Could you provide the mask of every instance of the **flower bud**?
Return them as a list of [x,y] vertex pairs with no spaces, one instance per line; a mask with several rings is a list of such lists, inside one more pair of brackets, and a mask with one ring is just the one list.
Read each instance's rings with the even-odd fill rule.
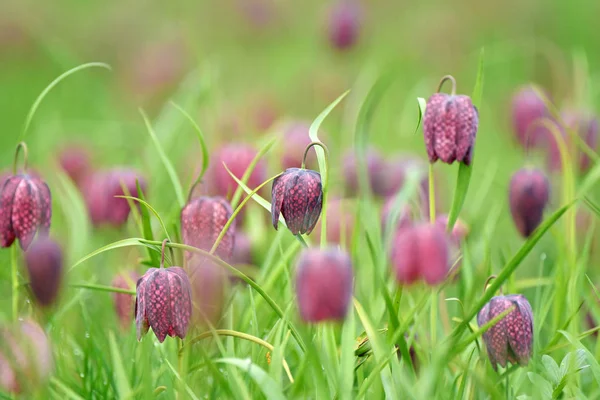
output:
[[317,222],[321,213],[322,203],[322,193],[321,176],[317,171],[295,168],[291,168],[286,170],[283,174],[274,179],[272,187],[272,200],[271,204],[272,222],[275,229],[278,229],[279,216],[282,214],[288,228],[294,235],[301,234],[310,234]]
[[341,0],[334,5],[329,14],[329,39],[332,46],[339,50],[346,50],[352,47],[357,42],[361,23],[361,10],[357,2],[346,0]]
[[445,93],[435,93],[428,100],[425,114],[423,118],[424,138],[429,161],[433,163],[439,159],[445,163],[451,164],[456,161],[470,165],[478,126],[478,110],[472,103],[471,98],[465,95],[449,95]]
[[177,336],[182,339],[186,336],[192,311],[191,292],[191,287],[189,279],[184,270],[178,266],[168,268],[151,268],[137,281],[135,311],[138,342],[150,327],[158,339],[162,344],[167,335],[173,337]]
[[9,248],[17,237],[22,249],[26,250],[33,240],[37,232],[46,234],[50,227],[52,210],[51,203],[51,193],[46,183],[40,179],[26,174],[20,174],[9,177],[4,183],[0,192],[0,246]]
[[[210,251],[227,222],[231,217],[233,212],[230,205],[224,197],[199,197],[191,200],[182,210],[181,215],[182,238],[184,243],[206,251]],[[219,244],[215,253],[224,260],[230,260],[233,254],[235,243],[235,234],[236,226],[234,220]]]
[[477,321],[480,327],[504,312],[512,308],[510,312],[483,334],[483,339],[486,345],[489,358],[493,368],[497,370],[497,364],[505,367],[508,360],[512,364],[527,365],[533,351],[533,314],[530,304],[523,295],[494,296],[482,309],[478,314]]
[[324,250],[318,249],[307,249],[302,252],[297,262],[296,279],[296,291],[300,314],[304,321],[311,323],[329,320],[343,320],[347,313],[349,304],[352,297],[353,278],[352,263],[348,254],[338,249],[329,248]]
[[[382,156],[375,149],[369,149],[366,155],[365,166],[367,170],[368,183],[371,189],[374,194],[384,196],[386,193],[386,188],[384,184],[384,178],[387,165]],[[358,171],[359,165],[354,150],[349,150],[344,154],[343,165],[343,170],[345,185],[348,191],[352,195],[358,194],[359,189],[359,178]]]
[[[132,316],[134,316],[134,299],[131,295],[124,293],[113,293],[113,300],[117,316],[122,330],[126,330],[130,327]],[[141,277],[137,272],[132,271],[128,273],[121,273],[115,276],[112,282],[112,286],[117,288],[129,290],[135,288],[137,280]]]
[[514,94],[512,101],[512,115],[513,127],[518,140],[524,148],[528,148],[535,147],[542,144],[552,136],[546,127],[539,123],[533,126],[533,124],[546,118],[550,118],[550,114],[544,101],[540,94],[542,90],[533,85],[529,85],[521,88]]
[[[239,185],[228,173],[223,164],[225,164],[232,174],[241,180],[247,169],[257,154],[256,150],[250,146],[234,144],[230,144],[220,149],[216,154],[211,157],[211,164],[207,173],[207,181],[211,183],[213,192],[217,195],[228,198],[232,196]],[[264,160],[259,160],[255,166],[246,183],[252,190],[265,181],[267,172]]]
[[55,301],[62,281],[63,257],[61,247],[54,241],[47,237],[41,237],[35,240],[25,253],[25,262],[29,276],[31,290],[34,297],[39,304],[43,306],[49,306]]
[[402,229],[396,233],[391,258],[398,282],[402,284],[410,284],[419,279],[423,278],[427,284],[432,285],[438,284],[446,278],[449,268],[449,257],[448,244],[444,232],[435,225],[427,223],[422,223],[415,226]]
[[511,179],[509,191],[509,198],[511,213],[516,226],[519,232],[525,237],[529,237],[542,221],[543,213],[545,207],[549,199],[549,183],[545,175],[542,171],[537,169],[523,168],[515,173]]
[[47,379],[53,367],[52,351],[47,337],[41,327],[32,320],[26,319],[15,329],[5,329],[0,332],[0,388],[13,393],[28,392],[44,383]]

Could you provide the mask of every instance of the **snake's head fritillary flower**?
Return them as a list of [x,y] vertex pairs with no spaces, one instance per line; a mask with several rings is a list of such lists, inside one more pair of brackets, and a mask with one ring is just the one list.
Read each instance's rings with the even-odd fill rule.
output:
[[11,176],[5,180],[0,192],[0,246],[5,247],[10,247],[15,239],[19,239],[20,246],[24,251],[28,248],[37,233],[47,234],[50,226],[52,212],[50,191],[46,183],[39,178],[26,174],[19,174]]
[[[423,118],[423,127],[425,143],[429,160],[432,164],[439,159],[444,163],[451,164],[456,161],[470,165],[472,157],[479,120],[477,108],[473,104],[471,98],[465,95],[454,95],[455,85],[452,94],[436,93],[429,98]],[[441,84],[448,78],[443,77]]]
[[[134,300],[131,295],[124,293],[113,293],[113,300],[116,313],[121,327],[124,331],[129,328],[131,323],[131,319],[134,314]],[[112,282],[112,286],[117,288],[131,290],[135,289],[136,283],[140,277],[138,273],[132,271],[128,273],[121,273],[115,276]]]
[[[226,199],[222,197],[208,197],[204,196],[193,199],[182,209],[181,216],[182,238],[185,244],[199,248],[206,251],[210,251],[225,225],[232,215],[233,212],[230,205]],[[215,254],[225,260],[230,260],[233,254],[235,243],[235,234],[236,226],[234,220],[223,237],[217,248]]]
[[[387,165],[384,159],[376,149],[369,149],[366,154],[365,167],[367,171],[368,184],[372,192],[377,195],[386,196],[385,174],[387,169]],[[354,195],[358,193],[359,189],[359,164],[354,150],[350,150],[345,153],[343,160],[343,172],[345,185],[350,195]]]
[[516,226],[519,232],[525,237],[529,237],[542,221],[544,209],[549,199],[549,182],[545,175],[541,170],[529,168],[523,168],[515,173],[511,180],[509,190],[509,198],[511,213]]
[[62,250],[58,243],[48,237],[38,237],[31,245],[25,253],[25,261],[30,281],[30,285],[33,296],[38,303],[43,306],[50,306],[55,300],[59,291],[62,279],[63,263],[63,255]]
[[341,250],[329,248],[324,250],[318,249],[307,249],[302,252],[297,262],[296,281],[296,293],[301,317],[306,322],[313,323],[327,320],[338,321],[345,318],[352,295],[353,279],[352,263],[349,255]]
[[339,50],[347,50],[354,46],[357,42],[362,21],[361,9],[359,5],[356,1],[346,0],[341,0],[332,7],[329,16],[329,39],[332,46]]
[[184,270],[178,266],[168,268],[151,268],[137,281],[135,311],[138,341],[151,328],[161,344],[167,336],[185,338],[187,333],[192,310],[191,291],[190,281]]
[[82,183],[84,178],[91,172],[90,157],[88,150],[86,148],[78,146],[71,146],[63,149],[59,155],[59,163],[61,167],[65,172],[73,181],[78,186]]
[[544,119],[550,118],[550,114],[546,104],[542,96],[543,90],[533,85],[528,85],[520,88],[514,95],[512,101],[512,116],[513,128],[519,142],[525,148],[535,147],[544,143],[551,135],[546,127],[538,122]]
[[274,179],[272,187],[272,196],[271,209],[273,226],[277,229],[280,215],[282,215],[286,223],[288,228],[294,235],[299,234],[310,234],[317,222],[321,213],[322,205],[322,190],[321,177],[318,172],[311,170],[296,168],[291,168],[286,170],[283,174]]
[[[223,147],[215,154],[211,158],[211,163],[206,176],[207,182],[211,183],[214,194],[224,197],[230,198],[236,190],[239,185],[228,173],[223,164],[225,164],[234,176],[241,179],[257,154],[258,153],[252,146],[237,144],[230,144]],[[267,168],[266,164],[263,160],[259,160],[252,171],[246,183],[249,188],[254,189],[266,180]]]
[[505,368],[507,361],[512,364],[527,365],[533,351],[533,315],[531,306],[523,295],[494,296],[478,313],[477,320],[480,327],[512,308],[510,312],[483,334],[483,339],[486,345],[491,364],[496,370],[498,364]]

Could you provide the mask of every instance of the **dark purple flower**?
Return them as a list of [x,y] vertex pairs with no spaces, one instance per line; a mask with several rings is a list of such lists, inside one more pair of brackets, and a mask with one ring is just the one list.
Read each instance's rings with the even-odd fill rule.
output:
[[470,165],[478,126],[478,112],[468,95],[451,95],[443,93],[435,93],[428,100],[425,114],[423,118],[424,136],[427,153],[431,164],[439,159],[443,162],[450,164],[456,161]]
[[178,266],[168,268],[151,268],[137,281],[135,311],[138,341],[151,328],[161,344],[168,335],[172,337],[177,336],[182,339],[186,336],[191,315],[192,308],[191,295],[191,284],[184,270]]
[[434,285],[443,281],[447,276],[449,269],[449,258],[448,243],[443,231],[435,225],[426,223],[421,224],[399,230],[396,234],[391,256],[392,263],[398,282],[402,284],[410,284],[422,277],[428,285]]
[[350,48],[357,42],[361,24],[361,10],[357,2],[348,0],[341,0],[332,7],[329,16],[329,39],[332,46],[339,50],[345,50]]
[[[539,88],[533,85],[528,85],[519,89],[512,98],[512,115],[513,127],[518,140],[524,148],[535,147],[544,143],[551,135],[546,127],[538,122],[544,119],[550,118],[550,114],[546,105],[540,94],[544,92]],[[537,125],[533,126],[534,122]]]
[[47,237],[38,237],[31,245],[25,253],[25,262],[29,276],[31,290],[36,301],[43,306],[49,306],[55,301],[62,281],[63,261],[63,256],[61,247],[54,241]]
[[295,168],[290,168],[273,180],[271,209],[273,226],[277,229],[280,214],[283,216],[288,228],[294,235],[299,234],[310,234],[317,222],[321,213],[322,203],[322,192],[321,177],[318,172],[311,170]]
[[[135,315],[134,310],[134,300],[132,296],[125,293],[113,293],[113,298],[115,309],[121,327],[124,331],[130,327],[132,315]],[[137,272],[132,271],[128,273],[121,273],[115,276],[112,282],[112,286],[117,288],[131,290],[135,288],[137,282],[140,277]]]
[[528,168],[523,168],[515,173],[511,179],[509,191],[509,199],[512,216],[518,230],[525,237],[529,237],[542,221],[543,213],[545,207],[549,199],[549,183],[545,175],[541,170]]
[[[232,196],[238,186],[236,182],[228,173],[223,164],[225,164],[232,174],[241,180],[243,176],[257,154],[256,150],[250,146],[235,144],[230,144],[220,149],[215,155],[211,156],[211,164],[207,173],[207,180],[212,186],[212,191],[217,195],[228,198]],[[267,172],[264,160],[259,160],[255,166],[246,183],[252,190],[265,181]]]
[[352,297],[353,278],[352,263],[348,254],[338,249],[329,248],[324,250],[318,249],[307,249],[302,252],[297,262],[296,279],[296,291],[300,314],[304,322],[316,322],[328,320],[343,320],[347,314],[349,303]]
[[[182,239],[185,244],[199,248],[206,251],[210,251],[233,212],[230,205],[226,199],[222,197],[199,197],[191,200],[182,210],[181,216]],[[236,224],[234,220],[219,244],[215,254],[225,260],[231,259],[234,249]]]
[[[373,193],[384,197],[388,191],[385,184],[385,177],[387,166],[385,161],[378,151],[369,148],[366,155],[365,165],[367,172],[368,183]],[[351,149],[345,153],[343,160],[343,170],[345,185],[349,193],[353,195],[359,192],[358,160],[354,151]]]
[[514,306],[514,309],[482,335],[486,345],[491,364],[496,370],[499,363],[504,368],[508,360],[511,364],[527,365],[533,351],[533,314],[530,304],[523,295],[494,296],[477,315],[477,322],[480,327]]
[[47,233],[50,227],[52,210],[50,190],[45,182],[38,178],[25,174],[13,175],[4,181],[0,194],[0,246],[5,247],[11,246],[15,239],[19,239],[20,245],[23,250],[27,249],[38,231],[43,234]]

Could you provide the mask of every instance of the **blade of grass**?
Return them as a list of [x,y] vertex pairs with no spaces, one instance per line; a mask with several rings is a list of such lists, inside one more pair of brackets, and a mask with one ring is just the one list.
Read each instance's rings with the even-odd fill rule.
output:
[[246,371],[258,386],[261,390],[267,399],[284,400],[286,398],[278,388],[277,385],[269,375],[261,368],[249,359],[229,358],[223,358],[221,359],[214,360],[215,363],[219,363],[232,365]]
[[112,371],[114,375],[116,383],[116,390],[119,398],[126,399],[130,397],[131,393],[131,389],[125,370],[121,356],[121,353],[117,345],[113,332],[109,330],[109,343],[110,351],[112,362]]

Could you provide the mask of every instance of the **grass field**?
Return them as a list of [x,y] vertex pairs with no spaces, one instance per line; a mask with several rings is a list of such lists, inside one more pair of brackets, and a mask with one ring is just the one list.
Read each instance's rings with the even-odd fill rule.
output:
[[[231,398],[366,399],[600,398],[600,358],[596,322],[600,320],[597,219],[600,215],[600,161],[597,147],[572,138],[576,131],[561,137],[561,168],[548,168],[549,149],[541,145],[527,152],[516,138],[511,100],[518,89],[533,82],[549,96],[545,106],[563,129],[558,113],[569,108],[596,113],[600,102],[600,54],[597,50],[596,16],[600,13],[600,2],[590,0],[476,1],[361,1],[349,18],[350,47],[339,49],[331,40],[333,2],[265,0],[179,1],[172,4],[59,0],[44,2],[9,0],[0,6],[0,159],[10,175],[18,142],[27,143],[29,172],[41,176],[52,192],[51,236],[62,248],[61,282],[56,300],[49,306],[40,305],[19,243],[0,250],[0,326],[15,330],[23,319],[34,320],[45,332],[53,361],[44,362],[43,335],[34,335],[33,355],[24,350],[25,364],[10,355],[27,336],[0,334],[0,398],[47,399],[227,399]],[[151,330],[138,341],[133,306],[137,278],[160,263],[162,240],[166,239],[165,267],[180,266],[191,274],[189,251],[210,259],[216,268],[199,273],[194,282],[196,306],[214,306],[210,323],[192,318],[186,338],[169,337],[161,344]],[[391,202],[394,216],[410,205],[413,224],[427,223],[431,217],[448,214],[469,228],[467,236],[451,253],[454,267],[449,277],[431,287],[421,280],[406,286],[397,281],[391,255],[397,245],[394,223],[381,224],[385,201]],[[458,94],[470,95],[480,120],[471,165],[435,163],[429,169],[421,114],[443,75],[455,76]],[[300,316],[296,292],[297,261],[304,248],[339,247],[352,259],[353,293],[344,320],[306,324]],[[278,231],[271,226],[271,180],[259,191],[256,186],[284,171],[285,157],[301,160],[305,145],[322,141],[328,152],[316,145],[307,166],[321,173],[324,201],[320,221],[311,234],[294,236],[281,222]],[[479,327],[476,316],[492,296],[523,294],[533,310],[533,353],[527,365],[492,368],[482,335],[490,326]],[[222,256],[213,241],[199,250],[183,243],[180,215],[191,193],[195,196],[224,194],[235,213],[235,257]],[[88,211],[111,193],[92,180],[73,181],[61,165],[61,158],[83,148],[92,172],[120,168],[131,173],[125,193],[143,199],[123,223],[97,223]],[[538,167],[547,175],[551,194],[541,223],[527,239],[519,235],[509,207],[509,181],[523,167]],[[288,121],[303,121],[306,136],[295,142],[285,135]],[[224,146],[252,147],[251,156],[227,156]],[[377,178],[395,189],[385,197],[374,191]],[[17,392],[7,389],[8,370],[16,370]],[[117,291],[126,305],[120,319],[114,303]],[[578,157],[585,152],[592,162],[580,171]],[[121,289],[114,287],[117,274],[130,275]],[[232,181],[220,162],[224,159],[239,182]],[[147,185],[141,197],[131,175]],[[226,247],[229,236],[224,232],[216,243]],[[127,203],[108,202],[111,211]],[[230,277],[221,291],[223,271]],[[200,232],[214,229],[211,221]]]

